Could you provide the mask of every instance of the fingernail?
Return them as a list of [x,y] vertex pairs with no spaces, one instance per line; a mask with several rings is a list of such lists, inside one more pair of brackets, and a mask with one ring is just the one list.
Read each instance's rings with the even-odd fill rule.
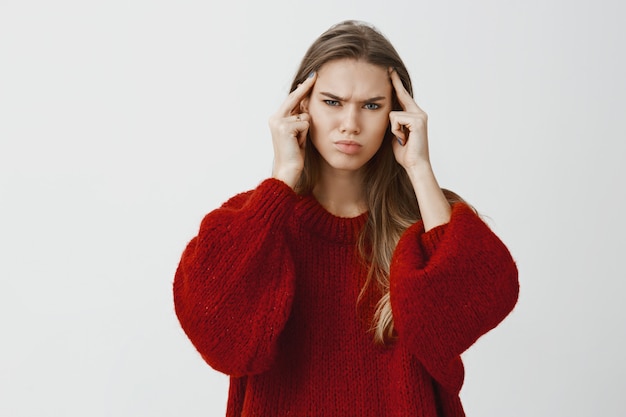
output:
[[309,73],[307,78],[311,78],[315,75],[315,71],[313,71]]

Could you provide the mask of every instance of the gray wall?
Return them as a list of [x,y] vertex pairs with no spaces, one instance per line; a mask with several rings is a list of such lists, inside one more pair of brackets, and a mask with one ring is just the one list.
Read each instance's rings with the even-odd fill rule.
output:
[[120,0],[92,2],[3,1],[0,5],[0,356],[0,416],[223,416],[228,379],[207,367],[182,333],[173,312],[171,284],[180,253],[197,229],[202,216],[233,194],[252,187],[270,174],[272,155],[267,119],[283,99],[301,56],[315,37],[332,24],[349,17],[373,22],[391,39],[406,62],[414,79],[417,103],[428,113],[432,161],[441,184],[460,193],[480,210],[509,247],[519,265],[522,290],[519,305],[509,318],[465,353],[467,376],[462,395],[469,416],[621,416],[626,366],[623,296],[626,278],[621,262],[626,246],[624,212],[626,82],[624,3],[613,1],[402,1],[228,2]]

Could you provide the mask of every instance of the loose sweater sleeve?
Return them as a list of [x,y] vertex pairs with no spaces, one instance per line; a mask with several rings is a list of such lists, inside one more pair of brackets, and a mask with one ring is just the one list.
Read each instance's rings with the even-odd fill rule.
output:
[[290,313],[295,286],[293,262],[286,244],[286,225],[298,197],[287,185],[277,180],[270,179],[263,182],[253,191],[235,197],[218,209],[206,215],[201,224],[199,232],[186,247],[175,275],[173,288],[176,313],[183,329],[207,363],[219,371],[235,377],[263,372],[270,367],[276,354],[278,339]]
[[458,203],[453,206],[450,222],[424,233],[423,223],[419,222],[407,229],[401,238],[394,253],[390,270],[390,294],[395,326],[401,343],[418,358],[442,387],[450,393],[458,393],[462,385],[464,372],[460,356],[467,349],[481,336],[496,326],[506,317],[516,304],[519,290],[517,267],[507,248],[482,220],[466,204]]

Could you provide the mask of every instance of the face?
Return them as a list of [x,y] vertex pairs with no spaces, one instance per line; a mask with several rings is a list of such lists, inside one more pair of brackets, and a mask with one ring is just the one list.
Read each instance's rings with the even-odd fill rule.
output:
[[304,110],[310,114],[310,125],[309,130],[311,141],[322,157],[325,167],[337,170],[358,171],[372,158],[382,144],[388,125],[392,102],[392,87],[387,69],[354,59],[343,59],[326,63],[319,69],[316,82],[308,99],[303,102]]

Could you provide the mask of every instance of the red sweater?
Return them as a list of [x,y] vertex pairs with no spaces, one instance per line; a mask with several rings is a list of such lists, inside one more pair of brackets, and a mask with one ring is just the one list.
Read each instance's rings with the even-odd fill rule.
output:
[[269,178],[252,191],[236,196],[203,219],[198,235],[188,244],[176,273],[174,285],[175,310],[185,332],[209,366],[231,376],[227,416],[341,416],[370,417],[393,416],[464,416],[458,395],[465,375],[459,355],[509,314],[518,299],[517,268],[506,247],[467,205],[454,204],[450,222],[425,233],[420,221],[405,231],[394,253],[390,274],[392,307],[398,339],[389,347],[375,345],[370,328],[372,303],[357,309],[357,298],[366,273],[356,249],[356,239],[367,218],[367,213],[355,218],[339,218],[326,211],[313,197],[296,195],[286,184]]

